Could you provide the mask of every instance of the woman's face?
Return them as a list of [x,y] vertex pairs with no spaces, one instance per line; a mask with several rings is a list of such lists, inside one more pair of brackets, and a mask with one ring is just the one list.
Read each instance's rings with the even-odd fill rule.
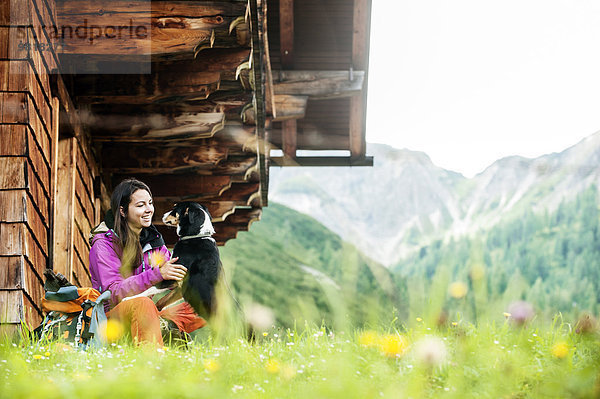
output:
[[131,229],[138,232],[144,227],[149,227],[151,224],[152,218],[154,211],[153,200],[149,193],[143,189],[139,189],[131,195],[131,199],[128,208],[127,217],[127,221]]

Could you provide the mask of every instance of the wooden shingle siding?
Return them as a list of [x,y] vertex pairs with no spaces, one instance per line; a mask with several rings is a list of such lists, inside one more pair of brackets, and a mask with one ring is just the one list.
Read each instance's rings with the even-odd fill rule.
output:
[[0,274],[0,284],[4,289],[17,290],[25,288],[25,294],[35,306],[36,311],[40,311],[39,306],[43,295],[42,282],[41,278],[32,267],[31,263],[27,261],[23,256],[11,256],[9,257],[0,257],[0,270],[5,271]]
[[54,100],[51,91],[50,77],[57,66],[57,57],[50,44],[51,36],[48,30],[54,25],[54,0],[5,0],[0,3],[0,237],[0,292],[2,307],[0,311],[0,322],[10,330],[24,320],[32,327],[42,319],[40,306],[43,293],[43,270],[50,266],[52,217],[51,201],[53,193],[52,167],[54,159],[56,116],[58,103]]
[[0,210],[0,219],[5,223],[24,223],[33,234],[34,239],[37,241],[45,256],[47,256],[48,250],[48,246],[47,239],[40,239],[48,236],[48,227],[43,222],[41,213],[35,207],[28,194],[25,190],[13,190],[9,191],[0,191],[0,201],[3,205]]
[[46,257],[43,250],[34,237],[31,231],[25,223],[2,223],[0,226],[0,250],[3,256],[24,256],[33,265],[35,272],[41,276],[43,272],[44,271],[37,266],[41,264],[45,266],[46,261]]

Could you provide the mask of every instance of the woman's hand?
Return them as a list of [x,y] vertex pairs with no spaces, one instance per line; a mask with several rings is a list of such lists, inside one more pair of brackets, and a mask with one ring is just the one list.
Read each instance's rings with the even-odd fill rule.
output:
[[178,257],[175,257],[164,263],[159,269],[162,276],[164,280],[170,280],[181,281],[187,273],[187,268],[182,265],[174,263],[178,260]]

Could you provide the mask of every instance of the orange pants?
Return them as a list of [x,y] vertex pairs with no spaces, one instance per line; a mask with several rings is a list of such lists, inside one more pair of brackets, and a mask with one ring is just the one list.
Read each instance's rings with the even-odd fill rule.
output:
[[129,327],[132,337],[137,343],[148,342],[163,346],[159,317],[172,321],[180,330],[189,333],[204,326],[206,322],[203,318],[197,315],[188,303],[184,303],[166,308],[159,312],[154,303],[149,297],[138,297],[120,303],[107,313],[107,317],[117,319],[127,327]]

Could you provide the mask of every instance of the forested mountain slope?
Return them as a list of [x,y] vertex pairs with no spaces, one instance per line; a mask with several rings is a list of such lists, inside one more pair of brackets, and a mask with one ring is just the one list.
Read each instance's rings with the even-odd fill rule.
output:
[[249,232],[239,233],[237,239],[229,242],[221,249],[222,260],[231,280],[233,290],[243,303],[258,303],[274,310],[278,325],[292,326],[296,318],[310,320],[319,325],[323,320],[327,325],[337,324],[343,327],[346,322],[359,325],[369,322],[388,322],[392,319],[394,306],[406,314],[406,288],[402,281],[383,266],[369,259],[314,219],[272,202],[263,212],[261,221],[252,225]]
[[593,185],[570,201],[563,201],[554,212],[535,213],[531,211],[498,224],[490,230],[475,237],[465,237],[445,243],[438,241],[423,247],[413,256],[399,262],[393,269],[409,280],[408,286],[413,288],[409,293],[412,308],[417,312],[424,307],[428,299],[426,294],[436,279],[445,279],[447,283],[458,281],[466,283],[472,294],[461,301],[450,301],[447,305],[449,314],[459,311],[470,318],[475,318],[478,312],[491,312],[492,317],[501,318],[509,303],[516,300],[525,300],[531,302],[542,316],[550,317],[558,312],[575,317],[584,312],[597,313],[600,309],[600,218],[598,189]]

